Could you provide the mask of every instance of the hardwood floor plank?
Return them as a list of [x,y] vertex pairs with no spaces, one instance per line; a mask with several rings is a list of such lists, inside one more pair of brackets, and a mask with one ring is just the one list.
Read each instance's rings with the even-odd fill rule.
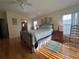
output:
[[[43,54],[43,55],[47,55],[48,57],[47,58],[50,58],[51,57],[53,59],[53,57],[56,57],[54,59],[79,59],[79,49],[72,46],[68,46],[69,45],[61,44],[61,50],[59,52],[56,52],[56,53],[54,51],[49,50],[49,49],[45,48],[45,46],[43,45],[38,49],[39,53]],[[52,56],[54,56],[52,57]]]
[[26,49],[21,45],[20,40],[20,39],[15,38],[17,39],[13,39],[5,40],[7,39],[1,40],[0,41],[0,59],[46,59],[46,57],[45,57],[40,54],[36,52],[37,53],[33,53],[31,54],[28,49]]
[[0,40],[0,59],[79,59],[79,48],[75,48],[74,46],[70,45],[68,45],[64,44],[66,43],[62,44],[61,51],[56,53],[57,52],[54,52],[46,48],[42,45],[36,52],[31,54],[28,49],[26,49],[21,45],[20,40],[21,39],[11,39],[7,40],[9,39],[3,39],[5,40]]

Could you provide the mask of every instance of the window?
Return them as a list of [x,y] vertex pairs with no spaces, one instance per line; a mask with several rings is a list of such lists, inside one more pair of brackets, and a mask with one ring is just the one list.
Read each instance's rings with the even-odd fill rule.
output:
[[79,25],[79,12],[73,12],[75,13],[64,15],[62,16],[63,22],[63,27],[64,35],[66,35],[70,34],[71,25]]
[[34,21],[34,28],[36,31],[37,27],[37,21]]
[[64,35],[66,35],[70,34],[71,23],[72,15],[73,14],[66,14],[68,15],[64,15],[63,18],[63,27]]

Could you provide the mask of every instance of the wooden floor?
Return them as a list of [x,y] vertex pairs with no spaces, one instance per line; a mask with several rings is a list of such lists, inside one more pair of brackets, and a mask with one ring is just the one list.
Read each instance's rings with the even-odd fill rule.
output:
[[0,40],[0,59],[79,59],[79,49],[74,47],[75,46],[71,46],[66,44],[62,44],[61,51],[57,53],[54,52],[47,49],[43,46],[36,51],[36,53],[33,53],[31,54],[28,49],[23,48],[23,47],[20,43],[20,39],[11,39],[7,40],[9,39],[3,39],[5,40]]
[[0,40],[0,59],[46,59],[44,56],[39,53],[33,53],[31,54],[28,49],[22,48],[24,47],[20,44],[20,40],[18,39],[11,39],[7,40],[9,39],[3,39],[5,40]]
[[61,44],[61,48],[60,52],[55,52],[50,50],[46,48],[42,45],[42,46],[38,48],[37,52],[41,53],[43,55],[49,59],[79,59],[79,46],[77,47],[74,46],[70,44],[66,43],[62,44],[61,42],[60,46]]

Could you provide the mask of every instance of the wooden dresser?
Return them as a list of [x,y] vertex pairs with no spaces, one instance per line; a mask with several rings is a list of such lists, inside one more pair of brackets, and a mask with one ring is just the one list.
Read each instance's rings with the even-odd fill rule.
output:
[[62,42],[63,43],[64,42],[63,37],[63,32],[58,30],[54,30],[54,32],[52,34],[52,40],[59,41],[57,42]]

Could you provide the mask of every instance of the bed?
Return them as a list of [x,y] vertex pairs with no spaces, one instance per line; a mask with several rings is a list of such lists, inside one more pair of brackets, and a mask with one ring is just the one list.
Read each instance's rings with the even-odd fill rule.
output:
[[36,30],[31,30],[30,32],[32,35],[32,40],[33,38],[32,42],[34,47],[37,48],[40,41],[50,36],[51,36],[51,35],[53,31],[53,25],[51,24],[46,24],[41,26],[40,27],[40,28]]

